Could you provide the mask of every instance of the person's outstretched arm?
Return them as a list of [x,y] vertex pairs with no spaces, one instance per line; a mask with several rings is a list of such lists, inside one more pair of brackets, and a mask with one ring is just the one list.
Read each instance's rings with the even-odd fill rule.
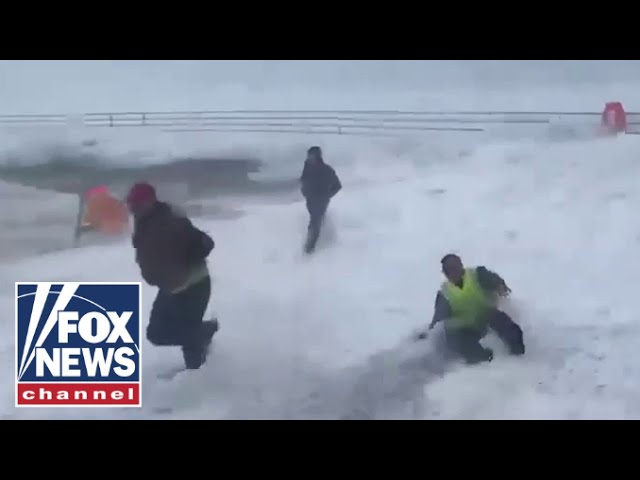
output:
[[438,290],[435,301],[433,318],[431,323],[428,329],[431,329],[438,323],[447,319],[451,317],[452,313],[450,304],[443,294]]
[[498,274],[490,270],[483,266],[476,267],[477,278],[480,285],[485,291],[498,293],[498,294],[503,296],[508,295],[511,291],[502,277]]

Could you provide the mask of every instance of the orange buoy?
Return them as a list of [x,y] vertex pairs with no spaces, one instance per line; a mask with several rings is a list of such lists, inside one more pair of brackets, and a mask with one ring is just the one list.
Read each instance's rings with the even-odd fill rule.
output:
[[95,231],[109,235],[121,235],[127,231],[129,222],[129,215],[125,204],[121,201],[113,196],[106,187],[99,186],[91,189],[85,194],[85,207],[82,222],[82,227],[88,227]]

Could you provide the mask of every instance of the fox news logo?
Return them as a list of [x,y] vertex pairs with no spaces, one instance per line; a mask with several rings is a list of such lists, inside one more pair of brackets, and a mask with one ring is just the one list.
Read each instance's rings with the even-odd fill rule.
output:
[[139,283],[82,283],[78,282],[50,283],[46,282],[28,283],[18,282],[16,286],[16,407],[38,406],[141,407],[140,341],[141,333],[140,296],[141,288]]

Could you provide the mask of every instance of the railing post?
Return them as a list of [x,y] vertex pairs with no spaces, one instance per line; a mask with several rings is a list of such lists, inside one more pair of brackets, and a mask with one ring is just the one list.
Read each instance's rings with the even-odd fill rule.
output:
[[112,127],[113,127],[113,116],[111,115],[109,115],[109,126]]
[[145,126],[146,124],[146,113],[142,113],[142,125]]

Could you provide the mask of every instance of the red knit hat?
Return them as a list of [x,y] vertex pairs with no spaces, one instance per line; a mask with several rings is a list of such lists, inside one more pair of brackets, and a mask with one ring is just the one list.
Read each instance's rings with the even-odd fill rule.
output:
[[144,182],[140,182],[133,185],[130,190],[127,196],[127,204],[133,207],[138,205],[147,203],[151,203],[157,200],[155,188],[151,184]]

